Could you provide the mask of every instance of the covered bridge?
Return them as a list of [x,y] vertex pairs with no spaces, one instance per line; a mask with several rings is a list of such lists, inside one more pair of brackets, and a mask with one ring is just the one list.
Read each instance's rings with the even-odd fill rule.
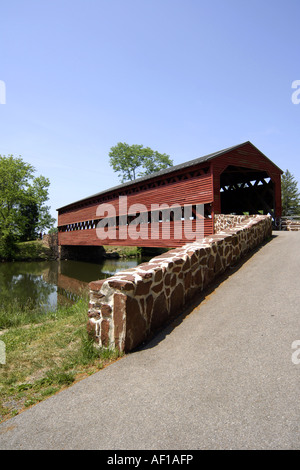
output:
[[[170,216],[168,237],[163,231],[163,211],[159,211],[159,215],[156,221],[159,236],[151,239],[150,230],[154,223],[151,214],[152,204],[179,205],[182,209],[182,221],[184,221],[184,207],[190,207],[192,224],[196,228],[196,207],[201,204],[203,208],[204,237],[214,233],[214,214],[270,214],[273,219],[281,216],[281,178],[282,170],[278,167],[250,142],[247,142],[189,161],[132,181],[125,183],[72,203],[58,209],[58,237],[59,245],[67,247],[112,245],[162,247],[178,247],[190,241],[184,234],[179,239],[173,226],[174,222]],[[120,203],[120,196],[125,200],[127,210],[137,204],[143,204],[144,209],[140,231],[145,235],[135,239],[119,236],[124,228],[123,224],[128,225],[137,215],[137,211],[128,212],[124,223],[124,211]],[[99,205],[108,204],[115,210],[115,223],[109,229],[116,236],[103,240],[97,234],[97,225],[105,216],[101,213],[99,217]]]

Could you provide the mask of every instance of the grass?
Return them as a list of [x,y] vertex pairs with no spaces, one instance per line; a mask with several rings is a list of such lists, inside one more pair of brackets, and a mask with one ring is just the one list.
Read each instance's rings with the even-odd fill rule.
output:
[[[11,256],[13,261],[29,261],[44,260],[48,260],[55,259],[52,250],[41,240],[32,240],[34,241],[22,242],[18,242],[16,245],[12,255]],[[5,256],[2,257],[0,252],[0,258],[6,260]]]
[[0,249],[0,260],[7,261],[39,261],[52,260],[57,258],[57,254],[54,246],[52,250],[48,245],[48,243],[40,239],[24,242],[17,242],[9,258],[3,254],[3,253]]
[[[53,259],[53,254],[50,248],[41,240],[34,240],[36,241],[23,242],[17,243],[17,250],[14,256],[14,261],[21,261],[46,260]],[[142,251],[141,247],[124,246],[103,246],[107,254],[117,253],[120,258],[133,258],[131,257],[140,258]]]
[[45,244],[44,244],[42,240],[33,240],[35,241],[21,242],[17,243],[17,251],[14,257],[16,261],[20,260],[21,261],[46,260],[53,259],[53,254],[50,248]]
[[[56,255],[43,240],[32,240],[34,241],[22,242],[17,243],[15,252],[13,255],[13,261],[43,261],[56,259]],[[169,248],[144,248],[132,246],[113,246],[107,245],[103,247],[108,255],[117,254],[121,258],[127,259],[128,258],[139,258],[143,256],[155,256],[169,250]],[[0,260],[1,258],[1,252],[0,254]]]
[[126,246],[112,246],[106,245],[108,246],[104,246],[104,248],[107,254],[116,253],[118,254],[120,258],[129,258],[133,257],[137,258],[141,256],[141,249],[140,247]]
[[35,312],[16,315],[14,319],[3,323],[4,313],[0,312],[0,340],[4,342],[6,353],[6,364],[0,364],[0,422],[9,418],[80,380],[98,371],[120,357],[119,351],[100,348],[96,348],[92,340],[87,336],[86,328],[88,304],[85,298],[71,306],[58,308],[47,315]]
[[129,258],[133,257],[135,258],[139,258],[143,256],[149,257],[153,257],[168,251],[172,248],[154,248],[146,247],[122,246],[111,246],[103,246],[107,254],[116,253],[118,254],[120,258]]

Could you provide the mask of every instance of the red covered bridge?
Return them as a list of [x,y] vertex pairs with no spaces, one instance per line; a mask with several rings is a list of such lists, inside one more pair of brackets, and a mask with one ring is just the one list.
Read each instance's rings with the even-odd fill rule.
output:
[[[190,207],[192,226],[195,231],[197,214],[196,209],[197,205],[203,205],[204,237],[214,233],[214,214],[270,214],[274,219],[281,216],[281,170],[249,141],[239,145],[219,151],[120,185],[65,206],[58,209],[58,244],[67,247],[112,245],[160,247],[178,247],[192,240],[184,236],[177,238],[172,214],[169,219],[169,232],[166,239],[162,210],[156,222],[159,236],[155,239],[151,238],[150,233],[154,223],[151,214],[153,204],[179,205],[182,209],[182,224],[184,220],[184,207]],[[135,204],[143,204],[144,210],[140,231],[145,235],[137,239],[119,237],[124,228],[119,200],[121,196],[126,196],[127,208],[131,207]],[[97,225],[105,216],[96,209],[102,204],[110,204],[116,216],[114,226],[109,228],[116,237],[103,240],[97,236]],[[132,222],[137,216],[137,211],[129,212],[125,224]]]

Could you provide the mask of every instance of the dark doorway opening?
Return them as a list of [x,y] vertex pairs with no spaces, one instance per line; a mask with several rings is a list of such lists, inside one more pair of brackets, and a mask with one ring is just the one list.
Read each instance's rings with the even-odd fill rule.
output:
[[275,219],[275,186],[273,182],[266,171],[262,171],[242,167],[232,166],[228,166],[221,175],[220,180],[221,213],[226,214],[269,214]]

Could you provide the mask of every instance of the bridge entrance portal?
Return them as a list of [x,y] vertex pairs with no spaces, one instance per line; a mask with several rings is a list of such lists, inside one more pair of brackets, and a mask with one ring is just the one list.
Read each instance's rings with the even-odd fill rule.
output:
[[267,172],[255,169],[229,165],[221,174],[220,180],[221,214],[228,214],[269,214],[275,219],[275,185]]

